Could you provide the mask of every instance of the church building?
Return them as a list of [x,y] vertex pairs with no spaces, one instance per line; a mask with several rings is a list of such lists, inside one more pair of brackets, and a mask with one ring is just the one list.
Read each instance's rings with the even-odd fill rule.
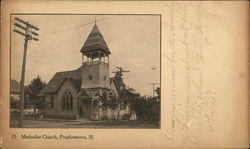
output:
[[[126,115],[129,115],[130,110],[128,105],[127,107],[121,109],[118,105],[118,108],[112,109],[111,108],[103,109],[101,97],[103,97],[103,92],[107,93],[112,94],[119,98],[119,94],[122,89],[126,87],[121,76],[121,73],[117,72],[114,77],[110,78],[109,62],[110,64],[109,57],[111,53],[96,23],[93,28],[83,46],[80,51],[82,55],[82,66],[81,66],[75,70],[61,72],[57,72],[42,90],[39,95],[41,96],[46,104],[46,108],[42,111],[46,117],[61,118],[65,118],[76,119],[83,118],[95,120],[108,119],[114,119],[121,118]],[[108,98],[104,100],[109,100],[107,95]]]

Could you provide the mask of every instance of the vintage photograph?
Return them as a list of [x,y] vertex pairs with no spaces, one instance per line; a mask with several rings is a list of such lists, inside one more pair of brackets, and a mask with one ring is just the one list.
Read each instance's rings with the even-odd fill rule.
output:
[[56,149],[72,148],[76,149],[85,148],[121,148],[136,149],[143,148],[147,149],[170,148],[249,148],[249,139],[249,74],[249,2],[245,1],[120,1],[113,1],[39,0],[33,1],[21,0],[17,1],[1,0],[1,21],[0,80],[0,149],[11,148],[39,149],[43,148]]
[[11,14],[10,42],[11,40],[10,61],[11,67],[10,72],[11,76],[10,85],[10,128],[135,128],[156,129],[160,129],[161,108],[161,15],[153,14],[118,14],[120,15],[101,14]]

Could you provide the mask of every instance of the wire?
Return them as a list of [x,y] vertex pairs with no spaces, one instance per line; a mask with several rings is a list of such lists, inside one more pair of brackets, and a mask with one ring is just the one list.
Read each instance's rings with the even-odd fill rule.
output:
[[[96,23],[94,22],[96,21],[92,21],[87,23],[86,23],[76,26],[64,29],[58,31],[50,32],[52,33],[47,33],[43,36],[46,36],[54,34],[61,32],[70,30],[85,26],[91,24]],[[97,21],[96,22],[100,22],[113,18],[118,16],[114,16],[112,17],[111,17],[103,19]]]

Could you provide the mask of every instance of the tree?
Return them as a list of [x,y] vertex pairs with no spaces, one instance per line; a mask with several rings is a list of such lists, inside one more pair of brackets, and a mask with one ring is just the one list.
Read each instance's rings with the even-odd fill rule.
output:
[[[120,115],[119,113],[121,109],[125,109],[127,105],[133,106],[134,105],[133,103],[135,99],[135,97],[139,97],[140,95],[138,93],[137,94],[133,88],[126,87],[128,88],[124,88],[120,90],[120,91],[117,96],[114,92],[110,91],[103,91],[101,95],[100,94],[100,99],[102,104],[102,108],[105,110],[110,109],[114,110],[114,109],[118,110],[118,120],[120,120]],[[130,115],[131,113],[131,109],[133,109],[134,108],[130,108]]]
[[45,87],[46,83],[41,80],[40,76],[36,76],[38,77],[32,80],[30,85],[28,86],[29,90],[28,94],[29,98],[31,101],[31,103],[34,107],[34,112],[36,112],[36,109],[40,109],[38,110],[44,109],[46,105],[42,99],[43,98],[39,98],[38,95],[43,88]]
[[139,96],[139,94],[135,92],[135,89],[128,87],[127,88],[123,88],[120,93],[120,97],[122,100],[123,101],[122,104],[126,105],[132,103],[134,100],[134,98]]
[[124,88],[123,88],[120,93],[120,103],[119,103],[122,108],[121,109],[125,108],[128,104],[130,106],[130,110],[129,114],[130,113],[129,117],[131,117],[132,113],[132,109],[133,111],[135,107],[135,104],[136,98],[140,97],[140,94],[138,93],[136,93],[135,89],[128,87]]
[[137,120],[144,122],[146,121],[154,123],[159,123],[160,109],[160,103],[156,101],[156,98],[151,96],[152,97],[148,97],[144,96],[145,97],[140,97],[136,98],[136,99],[133,106],[134,108],[135,113],[136,111]]
[[109,108],[111,109],[115,109],[117,107],[117,103],[118,104],[116,95],[112,92],[108,91],[103,91],[100,97],[100,99],[102,103],[102,108],[106,109],[105,110]]
[[110,90],[104,90],[100,96],[100,98],[102,110],[103,115],[102,115],[101,119],[106,120],[108,119],[107,112],[108,109],[112,109],[112,110],[116,109],[118,104],[117,100],[117,96]]
[[160,98],[161,91],[160,87],[157,87],[155,90],[156,93],[158,98],[160,99],[161,97]]

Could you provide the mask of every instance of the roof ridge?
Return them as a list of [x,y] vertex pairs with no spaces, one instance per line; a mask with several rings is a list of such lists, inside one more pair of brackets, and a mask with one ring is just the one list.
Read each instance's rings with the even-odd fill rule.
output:
[[68,72],[79,71],[80,68],[81,70],[82,66],[79,67],[79,68],[72,70],[64,71],[56,72],[56,74],[59,73],[64,73]]
[[71,70],[67,71],[64,71],[56,72],[56,74],[59,73],[63,73],[77,71],[75,70]]

